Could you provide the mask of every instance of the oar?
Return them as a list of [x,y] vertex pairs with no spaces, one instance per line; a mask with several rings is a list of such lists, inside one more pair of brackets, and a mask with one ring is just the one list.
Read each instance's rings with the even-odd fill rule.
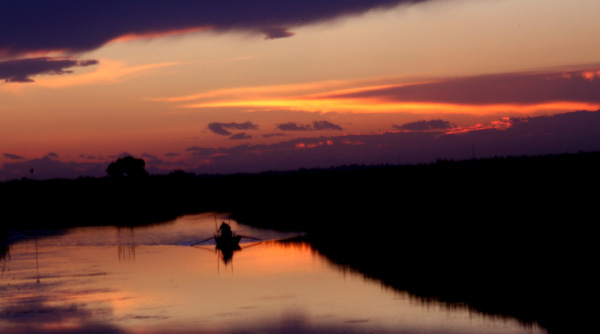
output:
[[262,241],[262,239],[257,238],[243,235],[237,234],[236,235],[241,237],[246,238],[257,240]]
[[211,249],[206,247],[202,247],[202,245],[191,245],[191,247],[195,247],[193,248],[198,249],[214,253],[216,252],[216,249]]
[[209,238],[208,238],[199,242],[197,242],[193,244],[190,245],[193,246],[207,241],[214,238],[215,237],[211,237]]
[[244,249],[260,245],[263,242],[256,242],[251,244],[247,244],[241,249]]

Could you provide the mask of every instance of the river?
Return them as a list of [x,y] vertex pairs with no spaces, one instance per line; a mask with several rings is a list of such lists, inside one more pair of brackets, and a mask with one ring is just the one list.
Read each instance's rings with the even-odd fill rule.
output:
[[[30,238],[12,244],[0,260],[0,333],[338,333],[462,333],[546,333],[536,325],[525,325],[512,318],[487,316],[461,306],[449,307],[441,303],[425,302],[405,292],[395,290],[355,272],[333,264],[306,244],[277,242],[299,234],[257,229],[238,224],[222,214],[207,213],[181,217],[172,222],[136,228],[96,227],[82,227],[55,234]],[[211,240],[192,246],[196,243],[210,238],[221,221],[227,221],[238,234],[259,239],[243,238],[240,249],[229,256],[218,251]]]

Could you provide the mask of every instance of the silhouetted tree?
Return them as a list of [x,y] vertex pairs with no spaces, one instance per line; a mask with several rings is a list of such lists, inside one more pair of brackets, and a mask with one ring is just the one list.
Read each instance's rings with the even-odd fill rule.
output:
[[125,175],[129,177],[143,177],[149,175],[145,168],[145,161],[142,159],[134,158],[130,156],[126,156],[118,159],[114,162],[110,163],[106,170],[108,175],[112,177],[119,177]]

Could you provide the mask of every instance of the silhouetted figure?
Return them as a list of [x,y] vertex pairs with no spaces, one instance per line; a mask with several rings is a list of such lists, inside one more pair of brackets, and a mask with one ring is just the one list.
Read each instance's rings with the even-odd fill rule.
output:
[[106,170],[108,175],[112,177],[119,177],[125,175],[129,177],[139,177],[148,176],[148,173],[145,169],[145,160],[141,159],[134,158],[130,156],[125,156],[127,157],[120,158],[110,164]]
[[227,223],[223,222],[222,223],[218,231],[219,233],[220,231],[221,236],[225,238],[231,238],[233,235],[231,228]]
[[226,259],[228,254],[233,255],[233,251],[240,249],[239,244],[242,237],[233,233],[230,226],[227,223],[223,222],[222,223],[215,238],[216,244],[216,248],[222,251],[222,253]]

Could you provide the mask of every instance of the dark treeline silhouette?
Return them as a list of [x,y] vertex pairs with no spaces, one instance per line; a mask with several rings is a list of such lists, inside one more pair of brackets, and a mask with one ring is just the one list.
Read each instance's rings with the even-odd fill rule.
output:
[[135,158],[131,156],[124,156],[126,157],[119,158],[115,161],[109,164],[106,171],[108,176],[115,177],[121,177],[125,176],[130,177],[144,177],[149,175],[145,168],[145,162],[143,159]]
[[310,232],[304,241],[336,263],[352,268],[389,286],[410,292],[422,298],[442,301],[451,305],[464,303],[484,313],[514,316],[526,323],[537,322],[553,333],[572,332],[577,324],[586,324],[588,312],[582,301],[596,289],[590,273],[595,263],[597,190],[600,183],[600,152],[529,157],[513,157],[460,161],[441,160],[432,164],[397,166],[357,166],[255,174],[217,175],[197,175],[180,171],[140,178],[129,177],[82,178],[75,180],[23,180],[0,183],[0,193],[4,210],[0,235],[11,229],[43,229],[93,225],[135,225],[166,221],[183,214],[207,211],[229,211],[241,223],[262,227]]

